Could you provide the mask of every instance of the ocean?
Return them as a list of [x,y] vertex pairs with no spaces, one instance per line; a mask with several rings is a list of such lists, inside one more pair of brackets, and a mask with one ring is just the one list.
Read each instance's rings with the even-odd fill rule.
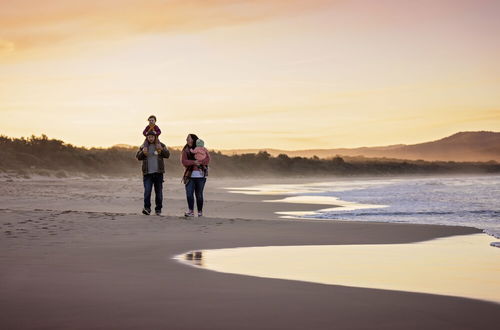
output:
[[454,225],[467,226],[481,229],[488,234],[500,239],[500,175],[495,175],[474,176],[445,176],[381,178],[347,178],[331,179],[320,183],[276,185],[264,185],[245,188],[234,192],[244,193],[274,195],[288,195],[285,199],[267,201],[292,202],[300,202],[318,204],[326,203],[341,206],[317,210],[313,212],[280,212],[281,216],[328,220],[389,222],[427,224]]

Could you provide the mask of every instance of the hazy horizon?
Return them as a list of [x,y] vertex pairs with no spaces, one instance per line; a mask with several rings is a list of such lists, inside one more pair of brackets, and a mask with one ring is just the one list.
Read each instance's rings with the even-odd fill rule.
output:
[[82,1],[54,0],[43,4],[33,0],[0,3],[0,134],[16,137],[44,134],[78,146],[109,147],[118,144],[139,145],[143,139],[141,133],[150,114],[157,115],[163,139],[169,146],[183,145],[187,133],[197,133],[212,149],[250,149],[267,148],[291,150],[367,147],[418,143],[437,140],[460,131],[500,131],[500,38],[499,1],[484,0],[400,1],[255,0],[179,1],[134,0]]
[[[346,149],[375,148],[380,147],[380,148],[396,146],[411,146],[416,144],[420,144],[432,142],[436,142],[445,138],[449,138],[458,134],[468,133],[470,134],[491,133],[498,134],[500,132],[490,131],[469,131],[465,132],[457,132],[449,136],[442,136],[436,140],[428,141],[423,141],[412,144],[395,143],[390,145],[369,146],[363,145],[347,148],[348,147],[337,146],[325,148],[317,147],[319,148],[297,149],[286,149],[267,147],[266,146],[242,148],[214,148],[207,145],[207,149],[219,151],[228,151],[232,152],[237,151],[255,150],[266,151],[287,151],[294,152],[318,150],[326,150]],[[41,138],[45,136],[50,140],[59,140],[66,144],[71,144],[76,147],[91,148],[100,148],[123,147],[137,147],[144,141],[141,139],[138,144],[118,143],[107,146],[96,146],[76,145],[57,137],[49,136],[44,133],[40,135],[30,134],[30,135],[18,137],[8,136],[0,132],[0,136],[13,139],[17,139],[21,138],[30,139],[34,136],[36,138]],[[177,145],[167,144],[168,148],[182,148],[185,144],[185,142]]]

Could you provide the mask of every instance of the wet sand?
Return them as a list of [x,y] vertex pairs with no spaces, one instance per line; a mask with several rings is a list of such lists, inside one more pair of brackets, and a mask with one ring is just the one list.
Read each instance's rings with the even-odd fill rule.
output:
[[500,311],[500,305],[476,300],[435,295],[329,285],[217,273],[186,266],[171,258],[188,250],[257,246],[408,243],[443,237],[481,232],[472,228],[422,225],[278,219],[274,211],[307,211],[331,206],[283,203],[261,203],[262,197],[228,193],[223,187],[248,186],[256,181],[210,179],[207,185],[205,218],[188,220],[178,217],[185,209],[182,186],[177,178],[166,182],[164,217],[140,215],[142,187],[139,180],[61,180],[0,182],[0,328],[5,329],[371,329],[484,329],[493,327]]
[[283,246],[247,247],[206,250],[191,252],[177,256],[178,260],[188,265],[225,273],[255,276],[266,278],[284,279],[356,287],[445,295],[490,301],[500,304],[500,249],[490,247],[491,236],[483,233],[439,238],[416,243],[398,244],[301,245]]

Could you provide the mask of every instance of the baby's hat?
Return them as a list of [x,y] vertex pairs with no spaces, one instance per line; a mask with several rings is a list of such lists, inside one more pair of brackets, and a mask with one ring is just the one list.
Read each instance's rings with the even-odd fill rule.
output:
[[201,139],[197,139],[196,144],[197,147],[204,147],[204,141]]

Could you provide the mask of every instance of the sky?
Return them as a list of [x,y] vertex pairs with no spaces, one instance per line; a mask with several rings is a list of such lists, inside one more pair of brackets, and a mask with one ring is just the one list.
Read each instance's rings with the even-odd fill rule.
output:
[[161,141],[171,146],[183,145],[187,133],[196,133],[210,149],[277,148],[286,150],[411,144],[436,140],[460,131],[500,131],[500,0],[376,0],[189,0],[47,0],[2,0],[0,4],[0,134],[15,137],[44,134],[78,146],[108,147],[117,144],[140,145],[149,115],[155,114],[162,132]]

